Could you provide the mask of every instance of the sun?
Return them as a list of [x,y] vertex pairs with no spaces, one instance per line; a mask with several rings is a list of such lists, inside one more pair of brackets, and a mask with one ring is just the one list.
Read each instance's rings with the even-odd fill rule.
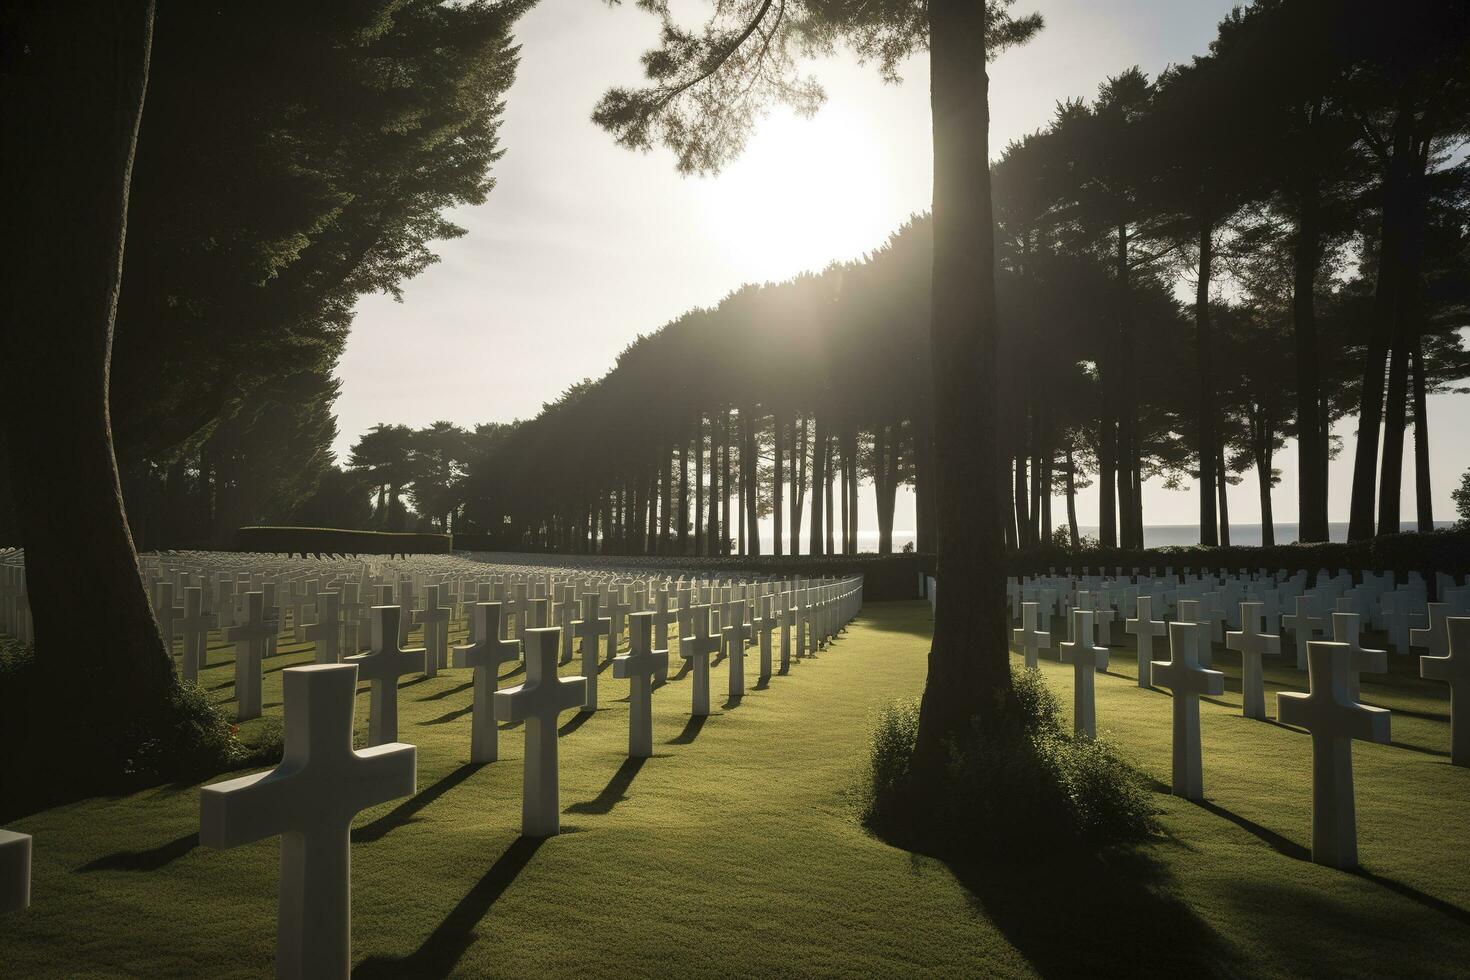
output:
[[745,151],[724,173],[705,180],[697,196],[707,231],[720,242],[732,262],[747,279],[780,281],[804,270],[818,270],[834,260],[850,259],[880,244],[908,211],[893,193],[892,155],[880,140],[881,128],[861,111],[847,104],[828,104],[807,120],[785,109],[776,110],[760,121]]

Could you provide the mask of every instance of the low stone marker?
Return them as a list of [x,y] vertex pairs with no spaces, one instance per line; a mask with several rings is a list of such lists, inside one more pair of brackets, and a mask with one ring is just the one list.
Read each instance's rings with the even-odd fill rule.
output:
[[1224,690],[1224,676],[1222,672],[1203,668],[1199,662],[1199,646],[1204,627],[1194,623],[1174,622],[1169,625],[1171,660],[1152,662],[1152,678],[1155,685],[1169,688],[1172,694],[1172,793],[1186,799],[1199,800],[1204,798],[1203,790],[1199,699],[1201,695],[1219,696]]
[[709,700],[709,657],[718,652],[721,644],[717,620],[712,633],[710,620],[712,614],[716,616],[708,605],[692,607],[693,635],[682,639],[682,645],[691,658],[691,714],[695,716],[706,716],[710,713]]
[[1022,602],[1022,627],[1013,630],[1012,634],[1015,642],[1022,652],[1025,666],[1029,668],[1036,668],[1038,664],[1038,649],[1050,649],[1051,641],[1051,634],[1037,628],[1039,603],[1035,602]]
[[200,842],[209,847],[228,848],[280,835],[281,855],[276,966],[277,976],[291,978],[347,978],[351,964],[350,823],[361,809],[416,792],[416,749],[408,744],[385,744],[358,752],[351,747],[357,668],[346,664],[293,667],[283,672],[285,742],[283,760],[275,770],[213,784],[201,789]]
[[497,722],[524,722],[525,740],[523,783],[522,834],[534,837],[554,836],[559,833],[559,796],[558,717],[562,711],[585,706],[587,679],[580,677],[558,677],[559,628],[527,628],[525,635],[526,682],[518,686],[498,691],[493,695]]
[[1094,675],[1097,670],[1105,670],[1108,662],[1108,650],[1093,643],[1092,614],[1090,610],[1072,610],[1074,636],[1079,637],[1075,642],[1061,644],[1061,659],[1063,663],[1071,663],[1074,668],[1074,732],[1092,739],[1096,737]]
[[1311,855],[1314,862],[1340,868],[1352,868],[1358,864],[1351,748],[1352,740],[1359,739],[1385,743],[1390,739],[1390,711],[1355,703],[1346,695],[1350,656],[1346,644],[1313,640],[1308,647],[1309,693],[1285,692],[1277,694],[1277,717],[1281,723],[1306,729],[1311,734],[1313,759],[1313,806]]
[[235,644],[234,687],[238,705],[237,720],[246,720],[260,717],[262,700],[262,662],[266,654],[269,641],[274,639],[278,624],[265,618],[265,597],[263,592],[250,592],[245,595],[245,621],[226,630],[226,640]]

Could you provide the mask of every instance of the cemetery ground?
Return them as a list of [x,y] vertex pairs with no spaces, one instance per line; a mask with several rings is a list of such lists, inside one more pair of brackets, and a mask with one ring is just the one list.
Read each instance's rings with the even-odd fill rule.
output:
[[[1096,677],[1098,727],[1151,782],[1162,830],[1144,847],[1082,859],[1062,853],[1015,865],[954,866],[884,844],[858,823],[859,788],[876,709],[893,697],[917,696],[924,682],[930,615],[926,602],[869,603],[832,647],[758,688],[755,657],[747,656],[748,694],[696,725],[689,716],[689,677],[676,671],[653,695],[655,757],[628,762],[626,683],[603,670],[601,711],[561,716],[561,836],[542,841],[519,837],[522,742],[518,726],[501,726],[501,762],[469,765],[470,671],[453,669],[400,686],[400,739],[418,746],[418,795],[362,812],[353,827],[354,959],[358,976],[751,974],[1139,975],[1448,976],[1470,964],[1470,848],[1465,847],[1470,771],[1449,766],[1446,690],[1413,677],[1416,659],[1393,656],[1390,676],[1363,675],[1364,701],[1393,709],[1393,744],[1354,744],[1362,871],[1347,874],[1309,862],[1311,741],[1303,731],[1241,718],[1237,655],[1215,648],[1215,666],[1227,672],[1227,693],[1202,704],[1205,803],[1169,797],[1170,696],[1136,687],[1132,647],[1114,647],[1109,673]],[[0,920],[0,976],[151,975],[264,976],[273,964],[279,840],[219,851],[198,847],[199,788],[170,786],[55,808],[12,824],[36,837],[32,909]],[[285,644],[265,665],[265,718],[242,725],[242,738],[268,742],[281,711],[281,669],[312,660],[310,647]],[[230,709],[233,648],[214,639],[203,687]],[[1054,659],[1065,629],[1061,618],[1039,669],[1069,711],[1073,669]],[[1304,688],[1304,675],[1268,658],[1268,714],[1275,718],[1275,690]],[[358,745],[365,744],[366,684],[357,704]],[[711,692],[725,690],[724,660],[711,674]],[[520,666],[505,666],[500,685],[519,683]]]

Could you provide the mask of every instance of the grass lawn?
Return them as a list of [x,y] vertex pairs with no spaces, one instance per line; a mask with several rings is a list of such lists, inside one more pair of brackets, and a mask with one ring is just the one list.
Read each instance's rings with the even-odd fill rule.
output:
[[[601,674],[602,710],[589,717],[565,714],[561,745],[563,835],[543,842],[518,838],[522,733],[503,729],[500,763],[469,766],[469,672],[406,681],[400,691],[400,738],[418,746],[419,795],[361,813],[354,830],[354,956],[358,975],[787,975],[791,974],[1106,975],[1449,976],[1470,971],[1470,771],[1448,765],[1447,693],[1414,678],[1405,657],[1381,684],[1365,677],[1364,699],[1393,709],[1394,745],[1355,745],[1361,873],[1342,873],[1310,864],[1310,743],[1303,732],[1239,717],[1239,681],[1202,709],[1206,804],[1169,797],[1169,696],[1135,687],[1131,652],[1118,648],[1109,674],[1097,678],[1098,724],[1156,782],[1163,834],[1140,851],[1080,861],[1045,858],[1020,867],[956,867],[888,846],[857,824],[852,803],[875,706],[922,689],[929,623],[926,603],[869,604],[836,645],[698,725],[690,723],[688,677],[674,677],[654,694],[655,757],[639,765],[626,761],[626,684]],[[258,976],[272,969],[279,843],[216,851],[197,847],[198,788],[181,785],[61,807],[11,825],[36,837],[32,909],[0,919],[0,976],[153,975]],[[287,646],[266,665],[266,714],[280,713],[280,668],[311,659],[309,650]],[[227,705],[231,650],[219,647],[202,683]],[[1070,707],[1071,668],[1046,659],[1041,670]],[[1267,680],[1300,687],[1305,675],[1272,668]],[[725,691],[724,663],[712,673],[712,693]],[[1238,678],[1230,655],[1217,650],[1216,663]],[[366,696],[358,698],[359,740],[365,734]],[[747,656],[748,685],[754,685],[757,657]],[[508,666],[502,684],[520,682]]]

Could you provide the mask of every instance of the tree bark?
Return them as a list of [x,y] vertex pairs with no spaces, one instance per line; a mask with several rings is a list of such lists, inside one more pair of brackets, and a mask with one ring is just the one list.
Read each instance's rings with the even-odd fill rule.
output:
[[1299,540],[1306,542],[1328,541],[1328,525],[1327,448],[1326,419],[1322,407],[1320,369],[1315,311],[1315,283],[1321,256],[1318,189],[1315,172],[1303,174],[1298,192],[1297,233],[1293,257],[1293,288],[1292,309],[1297,388]]
[[1075,480],[1075,466],[1072,448],[1069,444],[1067,449],[1066,492],[1066,502],[1070,544],[1073,551],[1080,550],[1080,539],[1076,509]]
[[935,412],[937,511],[941,529],[937,559],[939,590],[914,762],[919,784],[935,791],[942,784],[947,741],[967,732],[977,714],[984,723],[1010,701],[1010,665],[1008,652],[997,441],[997,327],[994,286],[994,246],[989,169],[985,5],[956,0],[931,0],[929,7],[931,94],[934,154],[931,355]]
[[688,554],[689,497],[688,440],[681,438],[678,451],[679,459],[679,488],[677,522],[678,553],[683,556]]
[[823,468],[826,480],[824,488],[826,524],[825,531],[825,554],[830,555],[837,554],[835,544],[834,527],[837,515],[834,505],[834,485],[836,477],[834,470],[834,460],[836,445],[838,438],[829,432],[824,440],[824,461]]
[[761,555],[761,548],[758,522],[759,512],[759,475],[756,436],[756,428],[753,409],[748,406],[742,413],[742,424],[744,440],[742,447],[742,463],[747,474],[746,485],[746,512],[745,521],[747,528],[748,554],[757,557]]
[[791,539],[790,551],[793,556],[800,555],[800,538],[805,497],[807,489],[808,447],[807,418],[800,416],[792,423],[799,426],[796,441],[796,457],[793,461],[795,480],[793,488]]
[[1228,482],[1225,462],[1223,445],[1218,445],[1216,449],[1217,455],[1216,463],[1217,467],[1218,502],[1220,529],[1219,537],[1221,546],[1229,547],[1231,543],[1230,536],[1230,526],[1227,491]]
[[773,498],[773,554],[778,557],[783,555],[784,480],[785,476],[783,467],[784,433],[781,415],[778,411],[773,414],[773,444],[774,468],[772,494]]
[[1417,530],[1425,533],[1434,529],[1430,466],[1429,462],[1426,384],[1423,365],[1423,336],[1416,332],[1411,345],[1414,416],[1414,435]]
[[730,408],[722,406],[720,410],[721,473],[720,486],[720,519],[716,553],[727,556],[730,552],[731,526],[731,512],[730,487],[731,471],[730,448]]
[[33,717],[17,726],[39,742],[4,749],[16,763],[66,760],[68,779],[91,773],[117,778],[142,740],[164,736],[173,717],[177,682],[141,579],[115,461],[108,404],[111,349],[121,278],[131,172],[148,75],[155,4],[140,1],[39,5],[23,14],[7,13],[7,56],[0,111],[8,138],[3,165],[8,268],[4,277],[0,357],[6,365],[5,443],[25,557],[25,570],[35,633],[39,690],[66,691],[66,717],[52,717],[54,698],[32,696]]
[[1212,335],[1209,304],[1209,292],[1212,270],[1214,223],[1208,216],[1200,221],[1198,248],[1199,259],[1195,309],[1198,381],[1200,397],[1197,455],[1200,461],[1199,485],[1202,491],[1199,495],[1200,513],[1199,519],[1200,543],[1206,547],[1219,544],[1215,495],[1205,490],[1215,484],[1215,454],[1214,447],[1216,428],[1214,382],[1212,367]]
[[1272,440],[1274,421],[1268,413],[1263,410],[1257,412],[1252,420],[1252,437],[1255,463],[1258,474],[1258,487],[1261,517],[1262,538],[1261,545],[1265,547],[1275,546],[1274,522],[1271,491],[1273,475],[1273,457]]
[[818,413],[815,418],[812,453],[812,513],[809,540],[809,553],[814,556],[823,555],[827,553],[823,546],[825,529],[824,524],[824,509],[826,478],[827,437],[824,417]]
[[693,527],[694,555],[699,556],[705,555],[704,514],[705,495],[704,490],[703,446],[704,442],[702,413],[696,412],[695,416],[694,453],[695,492],[694,496],[695,516]]

